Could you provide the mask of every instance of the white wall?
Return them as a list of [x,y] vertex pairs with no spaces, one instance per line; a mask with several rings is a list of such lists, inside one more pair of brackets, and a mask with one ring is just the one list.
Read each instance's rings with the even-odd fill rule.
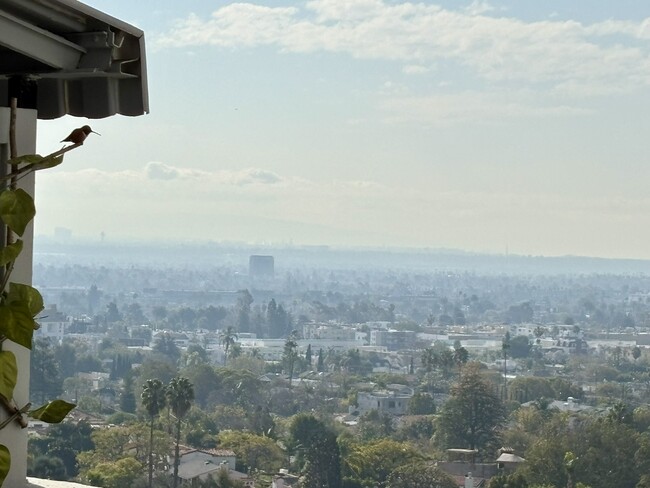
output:
[[[13,422],[9,426],[0,431],[0,443],[8,447],[11,455],[11,469],[3,486],[15,488],[27,486],[26,476],[27,454],[27,429],[21,429],[17,423]],[[30,370],[29,361],[30,355],[29,350],[6,340],[3,346],[6,350],[11,350],[16,356],[18,364],[18,384],[14,392],[14,398],[19,407],[23,407],[29,400],[29,378]],[[19,155],[32,154],[36,152],[35,144],[37,115],[35,110],[18,109],[17,118],[17,142]],[[28,284],[32,283],[33,224],[30,224],[22,238],[24,242],[23,252],[16,263],[14,271],[10,281]],[[5,145],[2,149],[8,153],[10,109],[5,107],[0,107],[0,145]],[[21,186],[32,195],[34,194],[34,177],[32,175],[21,180]],[[4,409],[0,409],[0,422],[7,417]]]

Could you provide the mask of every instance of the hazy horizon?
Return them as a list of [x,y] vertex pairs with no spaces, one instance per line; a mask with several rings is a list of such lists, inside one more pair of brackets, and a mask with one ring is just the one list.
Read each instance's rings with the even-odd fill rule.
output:
[[[36,233],[50,236],[57,227],[70,228],[77,237],[138,240],[275,242],[348,247],[457,249],[475,253],[544,256],[583,256],[650,260],[650,202],[646,183],[650,178],[647,150],[650,68],[650,5],[632,1],[519,2],[514,0],[413,2],[400,0],[154,1],[84,0],[88,4],[145,30],[151,114],[135,118],[118,117],[87,121],[101,136],[92,135],[84,146],[67,155],[63,166],[38,175]],[[86,120],[69,117],[39,123],[38,152],[44,154],[60,148],[58,141]]]

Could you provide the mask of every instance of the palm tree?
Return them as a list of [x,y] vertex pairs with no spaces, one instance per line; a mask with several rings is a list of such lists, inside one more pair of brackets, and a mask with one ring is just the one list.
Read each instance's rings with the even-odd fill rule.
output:
[[226,365],[229,351],[231,347],[235,345],[235,341],[238,337],[233,327],[229,326],[226,330],[221,333],[219,337],[220,341],[224,348],[225,352],[224,366]]
[[289,376],[289,389],[293,388],[292,387],[292,379],[294,371],[294,366],[298,356],[297,350],[298,346],[297,339],[297,333],[294,329],[285,342],[283,356],[283,362],[287,368]]
[[439,366],[440,362],[440,357],[437,350],[432,347],[430,347],[423,350],[421,356],[421,362],[425,369],[427,374],[427,378],[429,385],[429,391],[433,397],[434,393],[433,382],[433,371]]
[[178,376],[172,379],[166,389],[166,396],[167,402],[176,421],[175,451],[174,464],[173,487],[176,488],[178,483],[178,471],[180,459],[179,452],[181,429],[181,424],[182,420],[188,412],[194,399],[194,388],[191,382],[187,378]]
[[141,395],[142,403],[150,417],[150,436],[148,462],[149,466],[148,478],[149,482],[148,486],[151,488],[153,481],[153,445],[154,419],[164,407],[166,403],[165,393],[166,393],[163,383],[157,379],[150,379],[145,382]]

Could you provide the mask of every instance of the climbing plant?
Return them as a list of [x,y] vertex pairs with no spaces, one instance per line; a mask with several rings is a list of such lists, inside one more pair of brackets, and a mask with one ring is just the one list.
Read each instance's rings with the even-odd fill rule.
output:
[[[12,123],[10,128],[11,158],[8,162],[10,170],[8,174],[0,177],[0,218],[5,237],[0,244],[0,408],[6,412],[5,418],[0,424],[0,432],[15,421],[22,428],[27,427],[26,416],[49,423],[57,423],[62,421],[75,405],[59,399],[51,401],[37,408],[32,408],[31,402],[24,405],[18,405],[14,398],[14,392],[20,375],[15,354],[3,347],[8,340],[31,350],[34,331],[38,328],[37,317],[44,307],[42,296],[36,289],[28,285],[12,282],[11,277],[15,262],[23,250],[23,234],[34,217],[36,212],[33,198],[25,191],[17,187],[17,182],[25,176],[39,170],[51,168],[61,164],[64,153],[81,145],[75,143],[45,157],[36,155],[15,156],[15,113],[12,109]],[[3,486],[11,465],[11,455],[7,446],[0,444],[0,487]]]

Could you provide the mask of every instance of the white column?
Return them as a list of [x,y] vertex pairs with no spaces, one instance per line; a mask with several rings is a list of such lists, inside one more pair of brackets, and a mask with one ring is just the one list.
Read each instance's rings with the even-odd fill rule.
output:
[[[27,458],[27,429],[21,429],[17,422],[13,422],[0,432],[0,444],[5,445],[9,449],[11,456],[11,467],[8,477],[4,483],[5,487],[19,488],[27,486],[26,476]],[[2,347],[15,353],[18,365],[18,383],[14,392],[14,398],[19,407],[24,406],[29,400],[30,350],[6,340]],[[35,153],[37,116],[36,110],[19,109],[17,113],[17,154],[22,155]],[[33,246],[33,222],[28,228],[22,238],[24,242],[23,252],[17,261],[10,281],[31,284],[32,280]],[[2,158],[9,154],[9,131],[10,109],[5,107],[0,107],[0,164],[4,164]],[[34,196],[34,176],[31,175],[20,180],[20,186]],[[0,407],[0,422],[6,418],[6,413]]]

